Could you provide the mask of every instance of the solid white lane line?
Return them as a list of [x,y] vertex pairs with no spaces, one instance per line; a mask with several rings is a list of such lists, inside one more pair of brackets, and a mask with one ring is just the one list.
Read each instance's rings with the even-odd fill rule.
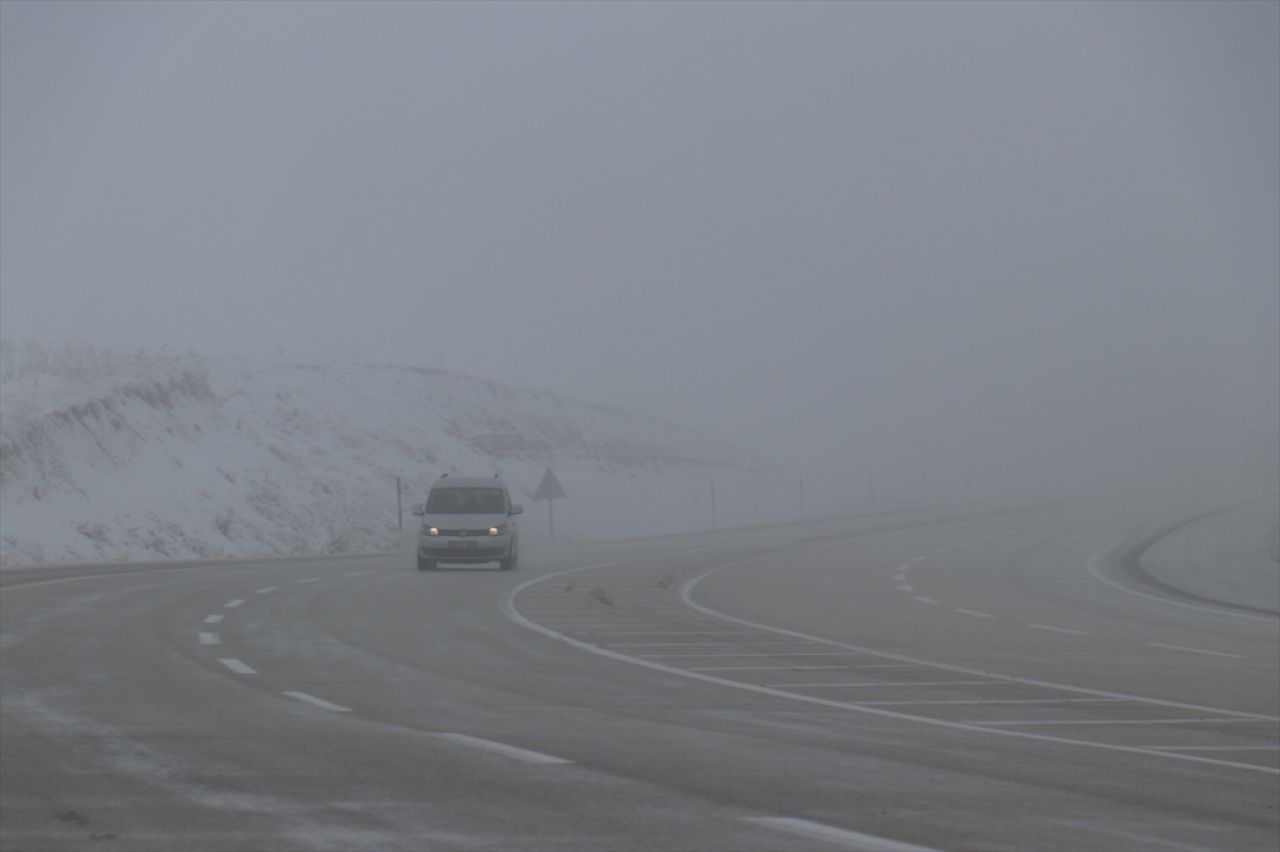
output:
[[933,849],[877,836],[842,829],[807,820],[782,817],[743,817],[743,821],[811,839],[824,841],[860,852],[938,852]]
[[[825,657],[838,656],[864,656],[856,652],[799,652],[765,653],[703,653],[681,654],[638,654],[634,656],[638,659],[665,659],[688,658],[746,658],[791,657],[806,657],[821,656]],[[592,648],[598,648],[602,651],[607,649],[593,644]]]
[[978,721],[969,723],[981,726],[1050,726],[1073,725],[1114,725],[1153,724],[1202,724],[1206,723],[1221,724],[1274,724],[1265,720],[1232,718],[1203,718],[1153,719],[1129,719],[1107,720],[1090,719],[1060,720]]
[[[944,671],[990,678],[995,681],[1043,688],[1080,695],[1115,698],[1151,705],[1206,712],[1231,717],[1278,722],[1280,716],[1135,695],[1001,673],[862,646],[761,623],[719,611],[693,600],[692,593],[700,582],[726,566],[722,564],[706,571],[680,586],[680,600],[694,610],[723,622],[843,649],[868,657],[909,663]],[[1093,743],[1035,734],[1006,733],[1024,738],[1060,742],[1108,750],[1145,753],[1141,747]],[[967,723],[941,721],[883,710],[869,710],[870,714],[909,719],[947,727],[966,728]],[[727,684],[754,691],[754,686],[706,675],[690,675],[700,679]],[[629,658],[583,643],[563,638],[571,644],[576,644],[605,656],[613,656],[625,660]],[[670,666],[645,660],[636,660],[637,664],[675,672],[681,671]],[[1206,759],[1200,760],[1188,757],[1190,761],[1257,769],[1253,766]],[[833,702],[854,710],[863,705],[853,702]],[[797,699],[817,703],[828,703],[824,700],[806,696]],[[559,575],[553,574],[527,582],[539,582]],[[1280,775],[1279,770],[1266,770],[1271,774]],[[529,622],[530,629],[539,629]]]
[[597,635],[608,637],[613,636],[660,636],[664,637],[687,636],[735,636],[740,637],[745,634],[733,633],[725,630],[703,631],[669,631],[601,629],[592,631]]
[[1280,746],[1269,745],[1241,746],[1174,746],[1144,746],[1149,749],[1159,750],[1184,751],[1280,751]]
[[833,665],[818,665],[814,666],[725,666],[703,667],[691,667],[689,671],[765,671],[788,670],[800,671],[819,670],[844,670],[845,666]]
[[1244,655],[1216,651],[1162,643],[1154,642],[1147,642],[1148,646],[1193,653],[1231,658],[1244,659]]
[[609,647],[619,648],[642,647],[713,647],[731,645],[736,645],[742,649],[758,647],[767,647],[776,649],[780,646],[803,648],[813,647],[811,643],[798,644],[793,641],[762,641],[756,642],[727,639],[720,641],[659,642],[610,642]]
[[309,578],[296,581],[300,584],[310,583],[319,581],[322,578]]
[[[515,596],[537,584],[558,578],[622,564],[633,564],[644,559],[629,563],[616,561],[569,569],[529,579],[508,590],[500,600],[500,609],[508,619],[528,629],[592,654],[708,683],[815,705],[970,732],[980,731],[1015,738],[1069,745],[1082,748],[1159,757],[1280,776],[1280,769],[1218,758],[1145,749],[1141,747],[1075,739],[1042,733],[984,727],[917,715],[888,708],[870,707],[856,702],[783,691],[707,673],[695,672],[639,655],[622,654],[558,632],[524,617],[515,605]],[[999,674],[886,651],[867,648],[743,619],[698,603],[692,599],[692,593],[699,583],[720,569],[751,561],[751,556],[706,571],[679,586],[679,598],[687,607],[721,621],[846,648],[854,655],[875,657],[1035,686],[1095,696],[1118,698],[1165,706],[1175,706],[1239,716],[1280,721],[1280,717],[1232,711],[1091,689],[1035,679]],[[878,533],[863,538],[889,537],[902,531]],[[686,555],[703,549],[665,554],[665,558]]]
[[947,705],[1011,705],[1034,704],[1065,704],[1070,705],[1082,703],[1124,703],[1124,699],[1096,698],[1070,698],[1068,699],[989,699],[967,700],[912,700],[890,701],[863,701],[858,703],[868,706]]
[[269,586],[255,591],[255,594],[267,594],[277,590],[277,587],[273,586]]
[[896,590],[907,592],[914,592],[914,588],[908,584],[903,583],[895,586]]
[[765,684],[771,688],[777,689],[796,688],[834,688],[857,687],[907,687],[930,686],[973,685],[997,685],[988,680],[955,680],[951,681],[888,682],[835,682],[813,683],[793,683]]
[[937,605],[938,601],[928,597],[916,595],[914,600],[924,603],[933,605]]
[[995,617],[989,614],[969,609],[957,608],[955,611],[959,613],[981,618],[985,618],[990,619]]
[[256,670],[239,660],[232,658],[223,658],[218,661],[232,671],[239,674],[257,674]]
[[569,764],[573,761],[546,754],[517,747],[502,743],[457,733],[438,733],[433,736],[461,745],[486,751],[524,762],[539,764]]
[[221,614],[211,614],[204,619],[204,623],[209,624],[213,624],[222,622],[225,617]]
[[201,644],[210,645],[217,645],[222,643],[218,634],[213,632],[201,632],[197,634]]
[[1060,627],[1036,623],[1028,624],[1029,627],[1042,630],[1066,634],[1083,635],[1088,635],[1088,631]]
[[234,599],[224,604],[224,608],[237,608],[245,603],[245,599]]
[[285,691],[283,694],[312,704],[325,709],[336,712],[350,712],[350,708],[335,704],[302,692],[290,691]]

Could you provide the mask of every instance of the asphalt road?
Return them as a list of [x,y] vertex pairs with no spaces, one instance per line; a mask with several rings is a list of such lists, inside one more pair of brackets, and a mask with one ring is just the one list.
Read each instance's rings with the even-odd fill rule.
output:
[[406,556],[5,572],[0,590],[0,849],[17,850],[559,849],[768,850],[809,849],[1268,850],[1280,841],[1280,618],[1144,589],[1121,564],[1151,524],[1175,519],[1107,506],[1057,506],[905,513],[537,552],[527,545],[517,573],[470,567],[419,574]]

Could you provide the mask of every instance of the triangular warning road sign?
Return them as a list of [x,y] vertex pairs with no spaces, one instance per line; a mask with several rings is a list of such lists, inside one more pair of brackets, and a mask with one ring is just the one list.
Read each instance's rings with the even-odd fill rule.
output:
[[534,500],[539,500],[546,499],[550,500],[567,498],[567,494],[562,486],[549,467],[548,467],[537,488],[532,496]]

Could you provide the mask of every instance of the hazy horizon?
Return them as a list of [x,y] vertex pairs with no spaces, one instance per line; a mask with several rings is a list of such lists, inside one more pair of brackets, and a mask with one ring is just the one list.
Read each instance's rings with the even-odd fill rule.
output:
[[975,478],[1052,491],[1215,469],[1275,471],[1280,425],[1280,3],[422,4],[0,3],[0,336],[309,360],[419,364],[647,412],[725,439],[811,477],[909,487],[932,478],[953,493]]

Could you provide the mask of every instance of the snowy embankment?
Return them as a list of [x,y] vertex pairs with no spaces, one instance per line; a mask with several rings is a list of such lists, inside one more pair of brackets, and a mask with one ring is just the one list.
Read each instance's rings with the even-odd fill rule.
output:
[[396,476],[403,481],[405,527],[413,525],[409,507],[440,473],[502,474],[527,511],[522,525],[527,535],[546,535],[546,505],[529,499],[545,469],[551,467],[569,494],[554,507],[557,537],[582,539],[677,532],[710,527],[710,481],[715,478],[718,521],[724,526],[785,517],[792,508],[785,476],[723,443],[654,418],[438,370],[399,367],[268,364],[221,358],[52,350],[28,345],[21,351],[5,345],[0,376],[0,563],[12,564],[233,557],[375,550],[395,546],[397,522]]
[[1280,498],[1270,498],[1249,503],[1187,524],[1155,543],[1142,557],[1143,569],[1153,577],[1192,594],[1242,606],[1257,607],[1274,611],[1280,608],[1280,506]]

